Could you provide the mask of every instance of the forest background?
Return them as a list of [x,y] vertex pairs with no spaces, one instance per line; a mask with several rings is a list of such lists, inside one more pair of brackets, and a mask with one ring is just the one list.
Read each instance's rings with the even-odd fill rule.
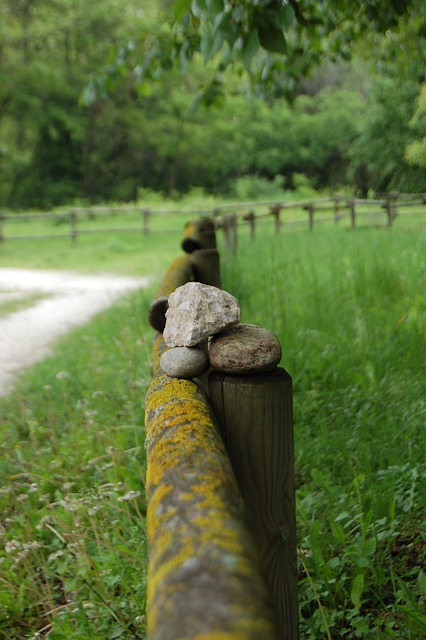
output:
[[[78,0],[2,0],[0,12],[0,207],[11,210],[50,209],[60,205],[134,201],[143,198],[148,189],[176,199],[192,190],[227,198],[273,197],[293,189],[343,190],[361,195],[381,191],[426,192],[426,94],[422,85],[425,80],[425,10],[421,1],[413,1],[401,17],[366,30],[358,40],[339,29],[299,50],[297,74],[273,66],[266,51],[243,51],[239,62],[230,66],[206,63],[201,54],[186,56],[182,49],[173,62],[166,54],[170,25],[158,20],[159,12],[168,3],[136,0],[105,0],[101,3]],[[243,59],[253,56],[259,73],[248,73]],[[196,15],[215,3],[200,1],[191,3]],[[318,64],[302,66],[315,52]],[[394,3],[368,3],[390,6]]]

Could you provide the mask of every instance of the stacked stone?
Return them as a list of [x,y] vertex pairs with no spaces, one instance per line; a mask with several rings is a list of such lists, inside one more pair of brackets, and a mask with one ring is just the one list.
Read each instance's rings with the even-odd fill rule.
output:
[[256,325],[240,323],[240,307],[237,299],[224,290],[197,282],[190,282],[177,288],[169,297],[163,338],[169,349],[163,353],[159,364],[167,376],[188,379],[200,376],[210,368],[224,373],[235,374],[247,374],[264,372],[273,370],[279,362],[282,354],[280,343],[273,333]]

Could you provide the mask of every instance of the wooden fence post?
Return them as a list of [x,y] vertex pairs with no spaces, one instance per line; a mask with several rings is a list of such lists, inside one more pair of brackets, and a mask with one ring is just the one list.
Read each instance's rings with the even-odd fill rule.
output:
[[253,240],[255,236],[255,214],[252,210],[248,212],[248,213],[244,215],[243,219],[247,221],[249,226],[249,235],[251,240]]
[[148,234],[149,232],[149,222],[150,210],[148,209],[144,209],[142,210],[143,220],[143,226],[142,231],[144,234]]
[[279,637],[287,640],[298,640],[297,564],[296,547],[293,422],[292,417],[292,384],[290,376],[284,369],[278,368],[274,372],[251,375],[228,375],[213,371],[209,376],[209,393],[214,412],[223,431],[225,443],[247,510],[250,527],[259,548],[264,576],[267,582],[278,621]]
[[[157,374],[150,386],[146,399],[147,506],[148,568],[147,623],[149,640],[197,640],[202,638],[238,640],[278,640],[274,619],[265,584],[262,578],[254,542],[246,525],[244,508],[232,468],[207,398],[195,382]],[[161,336],[157,336],[155,351],[158,355],[164,345]]]
[[338,196],[334,196],[333,201],[334,199],[334,219],[336,223],[340,220],[341,216],[340,215],[340,197]]
[[5,217],[3,213],[1,211],[0,214],[0,242],[2,242],[5,240],[3,230],[4,219]]
[[309,231],[313,231],[314,219],[314,206],[311,202],[311,204],[307,205],[304,207],[308,212],[308,225]]
[[73,244],[76,243],[78,234],[77,227],[77,214],[75,210],[72,210],[70,214],[71,234],[71,240]]
[[395,218],[397,217],[397,206],[396,202],[398,197],[398,193],[392,192],[387,198],[384,207],[386,211],[387,217],[387,227],[391,227]]
[[190,254],[184,254],[173,261],[166,273],[158,291],[155,300],[151,303],[149,311],[149,321],[151,326],[162,334],[165,327],[166,319],[165,315],[168,307],[168,297],[177,287],[185,284],[189,281],[193,280],[193,266]]
[[190,222],[185,225],[181,245],[183,250],[187,253],[191,253],[196,250],[201,249],[216,248],[215,223],[210,219],[204,218],[197,221]]
[[201,249],[193,251],[191,255],[191,260],[193,267],[193,277],[195,281],[221,288],[220,265],[219,253],[218,253],[217,249],[212,248],[210,249]]
[[234,256],[236,253],[238,240],[237,229],[237,217],[235,214],[226,215],[223,219],[223,224],[225,244]]
[[280,230],[281,224],[280,216],[281,210],[282,208],[280,204],[277,204],[272,207],[271,206],[270,212],[271,214],[274,218],[275,231],[277,234]]
[[350,219],[350,224],[352,229],[354,229],[356,225],[355,203],[354,199],[350,199],[349,201],[348,199],[348,204]]

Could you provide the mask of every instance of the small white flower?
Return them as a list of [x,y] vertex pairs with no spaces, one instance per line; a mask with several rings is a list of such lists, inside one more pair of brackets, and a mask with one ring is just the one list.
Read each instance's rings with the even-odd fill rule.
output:
[[84,412],[84,416],[87,418],[92,418],[98,414],[98,411],[96,410],[87,410]]
[[117,499],[119,502],[126,501],[130,501],[136,499],[140,497],[140,492],[138,491],[129,491],[124,495],[122,496]]
[[21,547],[21,543],[17,540],[13,539],[11,540],[6,542],[5,545],[5,550],[7,554],[9,554],[13,553],[18,549]]
[[56,378],[59,380],[62,380],[70,377],[70,376],[69,372],[63,371],[61,371],[56,374]]

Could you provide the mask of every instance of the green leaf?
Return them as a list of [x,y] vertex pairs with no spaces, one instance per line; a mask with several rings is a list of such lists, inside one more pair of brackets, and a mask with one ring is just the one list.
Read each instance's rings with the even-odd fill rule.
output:
[[364,590],[364,575],[360,573],[361,574],[357,574],[352,583],[351,594],[351,600],[356,610],[359,611],[361,604],[361,597]]
[[258,50],[259,48],[259,40],[258,35],[256,30],[252,30],[244,37],[241,52],[241,59],[244,65],[247,67]]
[[294,23],[295,17],[294,11],[292,7],[288,5],[282,7],[279,11],[276,12],[275,22],[276,26],[284,30],[288,28]]
[[209,17],[212,22],[215,19],[216,15],[222,12],[224,7],[223,2],[223,0],[205,0],[206,5]]
[[333,534],[335,538],[339,543],[343,545],[345,542],[346,536],[343,528],[338,521],[332,518],[329,519],[329,524]]
[[235,24],[232,23],[229,13],[223,12],[216,16],[213,29],[215,34],[221,34],[222,41],[226,40],[232,49],[235,42],[239,36],[239,31]]
[[418,581],[419,588],[421,592],[422,596],[422,597],[426,599],[426,574],[422,571],[419,572],[417,583]]
[[327,564],[328,566],[333,569],[337,568],[341,563],[341,561],[339,557],[337,556],[332,558],[327,562]]
[[200,50],[206,62],[214,57],[223,45],[224,41],[224,36],[222,30],[215,33],[208,31],[203,36],[200,46]]
[[287,49],[286,42],[283,32],[278,28],[270,24],[266,27],[258,25],[257,29],[260,45],[265,49],[272,52],[279,53],[285,53]]
[[191,4],[192,13],[193,13],[195,17],[200,18],[207,14],[208,12],[207,7],[206,0],[192,0],[192,6]]
[[372,538],[362,541],[360,547],[360,554],[364,557],[368,557],[372,555],[375,551],[376,549],[376,540]]
[[182,19],[184,15],[189,9],[190,8],[191,0],[175,0],[173,7],[173,13],[175,21],[178,22]]

